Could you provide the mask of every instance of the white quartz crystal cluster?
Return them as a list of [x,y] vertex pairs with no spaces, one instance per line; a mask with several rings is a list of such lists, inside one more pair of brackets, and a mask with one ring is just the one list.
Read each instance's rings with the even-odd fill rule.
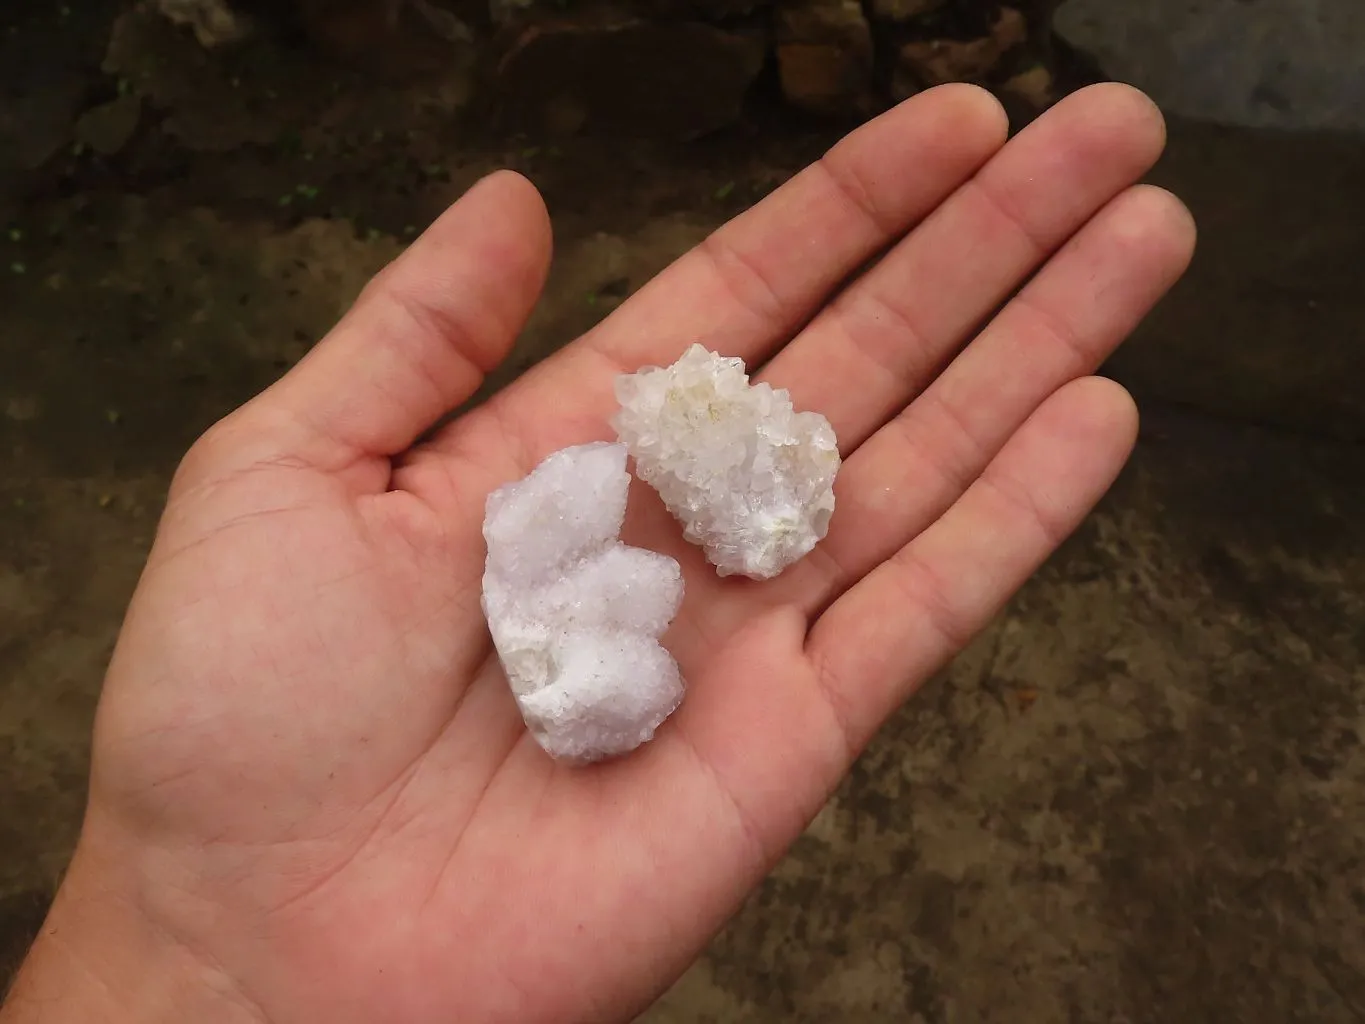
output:
[[484,532],[488,552],[483,583],[483,606],[500,660],[530,732],[553,758],[583,762],[624,754],[648,740],[682,700],[683,684],[677,665],[658,640],[677,612],[684,588],[678,563],[665,556],[625,545],[619,541],[630,481],[624,444],[595,443],[565,449],[550,456],[527,477],[493,492],[487,502]]
[[488,498],[484,530],[488,551],[482,601],[496,649],[527,726],[544,749],[555,758],[585,763],[626,753],[647,741],[682,701],[684,685],[677,665],[659,641],[680,607],[684,586],[676,560],[620,542],[628,491],[627,455],[634,456],[637,476],[656,489],[690,541],[701,546],[720,574],[769,579],[809,552],[825,536],[834,507],[833,482],[841,462],[832,428],[821,414],[794,411],[788,392],[749,383],[743,364],[693,345],[673,367],[644,369],[617,379],[618,414],[612,419],[621,443],[596,443],[567,448],[550,456],[527,477],[497,490]]
[[750,385],[741,359],[723,358],[695,344],[669,368],[650,367],[616,379],[616,396],[621,406],[612,423],[635,461],[637,475],[657,491],[672,515],[683,524],[685,539],[701,546],[721,576],[740,574],[759,580],[772,578],[810,552],[826,534],[835,504],[833,483],[841,462],[834,432],[826,418],[818,413],[794,411],[788,392],[764,384]]

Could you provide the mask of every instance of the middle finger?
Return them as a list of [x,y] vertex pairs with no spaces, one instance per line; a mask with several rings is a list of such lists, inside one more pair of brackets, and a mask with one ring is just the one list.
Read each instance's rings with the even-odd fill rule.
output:
[[1073,94],[1015,138],[958,192],[816,318],[756,376],[791,393],[795,408],[821,411],[832,423],[845,456],[921,392],[988,316],[1095,213],[1152,167],[1164,145],[1164,123],[1152,101],[1129,87],[1111,84],[1092,87]]

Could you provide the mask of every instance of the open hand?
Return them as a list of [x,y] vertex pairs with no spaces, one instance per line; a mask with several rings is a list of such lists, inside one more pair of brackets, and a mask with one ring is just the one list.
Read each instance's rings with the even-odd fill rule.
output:
[[[97,724],[88,821],[72,868],[4,1019],[25,1021],[25,1007],[86,1006],[58,1019],[330,1022],[628,1020],[681,973],[810,820],[882,722],[981,628],[1092,507],[1123,465],[1136,436],[1136,409],[1121,387],[1090,375],[1184,270],[1195,234],[1185,209],[1165,192],[1133,185],[1160,154],[1164,128],[1151,103],[1123,86],[1098,86],[1067,99],[1007,144],[1003,111],[983,90],[951,85],[917,96],[846,138],[823,159],[679,260],[599,326],[462,418],[431,431],[508,352],[542,286],[551,248],[547,215],[532,185],[508,172],[481,181],[370,286],[335,330],[275,386],[211,429],[185,458],[111,666]],[[485,496],[564,446],[608,438],[614,375],[672,361],[693,341],[734,357],[834,425],[844,458],[829,538],[774,582],[718,578],[647,489],[634,488],[624,540],[677,557],[686,574],[686,601],[666,641],[689,683],[686,700],[653,741],[624,759],[583,768],[553,763],[526,733],[490,643],[479,605]]]

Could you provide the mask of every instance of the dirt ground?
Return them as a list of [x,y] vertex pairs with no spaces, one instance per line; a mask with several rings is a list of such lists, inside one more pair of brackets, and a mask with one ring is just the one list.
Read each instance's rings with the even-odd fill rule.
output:
[[[1158,177],[1197,196],[1208,255],[1115,370],[1148,397],[1139,452],[1103,505],[976,644],[889,724],[809,831],[699,963],[644,1019],[652,1024],[801,1021],[1022,1022],[1355,1022],[1365,1018],[1365,527],[1365,450],[1359,442],[1360,297],[1347,257],[1365,243],[1330,214],[1319,187],[1365,153],[1343,141],[1334,165],[1305,165],[1299,187],[1274,209],[1284,244],[1256,240],[1270,187],[1252,174],[1213,181],[1209,167],[1283,143],[1176,125],[1177,150]],[[687,146],[496,138],[468,117],[469,87],[456,77],[437,90],[368,85],[269,44],[217,59],[156,23],[113,18],[116,3],[89,3],[76,12],[22,0],[0,42],[0,217],[0,823],[0,983],[39,924],[76,832],[87,770],[87,735],[103,669],[178,457],[203,428],[277,376],[329,327],[367,278],[476,176],[500,164],[525,170],[544,190],[556,221],[558,259],[544,304],[496,385],[590,325],[675,256],[820,151],[832,133],[758,114],[722,137]],[[1276,339],[1321,339],[1303,354]],[[1318,221],[1283,225],[1286,208]]]

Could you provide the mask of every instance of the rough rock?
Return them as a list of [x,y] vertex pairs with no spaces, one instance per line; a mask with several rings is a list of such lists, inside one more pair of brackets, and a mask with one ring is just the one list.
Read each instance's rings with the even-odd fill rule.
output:
[[232,76],[226,64],[164,18],[136,8],[122,14],[113,25],[102,70],[129,83],[130,94],[142,99],[145,109],[167,112],[161,130],[193,149],[206,152],[225,152],[242,146],[272,142],[282,129],[275,117],[290,101],[286,93],[268,117],[248,106],[245,91],[232,85]]
[[700,17],[720,19],[734,19],[752,15],[771,5],[772,0],[680,0],[684,5]]
[[[773,5],[774,0],[617,0],[616,8],[624,14],[645,19],[717,21],[727,23],[739,22],[761,13]],[[581,10],[585,5],[578,3],[569,4],[562,0],[488,0],[490,19],[494,25],[505,26],[537,20],[552,20],[564,17],[566,10]]]
[[406,79],[437,74],[471,58],[474,32],[452,6],[432,0],[294,0],[300,25],[314,46],[334,59],[390,79]]
[[777,25],[777,59],[783,93],[794,106],[819,114],[866,114],[876,105],[873,96],[873,43],[870,29],[859,0],[806,0],[800,3],[779,8]]
[[92,108],[84,113],[77,121],[73,129],[74,140],[103,155],[112,155],[123,149],[136,131],[142,113],[142,101],[139,96],[128,94]]
[[1063,93],[1051,69],[1043,63],[1027,66],[1011,75],[996,87],[995,92],[1008,115],[1012,131],[1016,132],[1027,126],[1057,101]]
[[762,37],[741,31],[729,31],[696,22],[660,23],[593,15],[534,24],[520,31],[496,64],[497,106],[505,126],[538,134],[575,121],[587,130],[691,138],[722,127],[738,117],[746,94],[762,66],[765,49]]
[[512,23],[523,17],[528,13],[536,9],[535,0],[490,0],[489,4],[490,20],[495,26],[504,26]]
[[1056,99],[1056,85],[1054,77],[1050,70],[1042,65],[1035,65],[1010,77],[1000,87],[1000,91],[1006,95],[1024,102],[1040,110],[1050,106]]
[[637,476],[656,490],[670,512],[684,527],[684,539],[702,548],[720,576],[743,574],[757,580],[771,579],[808,554],[826,534],[835,506],[833,483],[841,463],[835,436],[829,421],[818,412],[795,412],[788,392],[765,383],[750,385],[741,359],[722,357],[694,344],[669,368],[650,367],[617,377],[615,389],[620,408],[611,423],[634,457]]
[[200,44],[208,49],[241,41],[249,35],[253,27],[252,21],[226,0],[156,0],[155,7],[162,15],[177,25],[189,27]]
[[921,17],[942,7],[947,0],[872,0],[871,9],[873,15],[876,19],[894,22],[904,22]]
[[964,41],[941,39],[908,42],[900,46],[892,90],[900,98],[925,88],[955,81],[983,83],[998,66],[1005,55],[1026,40],[1028,24],[1022,12],[1014,8],[1003,7],[996,19],[988,36]]
[[0,184],[12,175],[16,179],[41,167],[68,143],[73,123],[79,112],[82,99],[82,83],[73,76],[70,80],[33,92],[6,97],[0,104]]

